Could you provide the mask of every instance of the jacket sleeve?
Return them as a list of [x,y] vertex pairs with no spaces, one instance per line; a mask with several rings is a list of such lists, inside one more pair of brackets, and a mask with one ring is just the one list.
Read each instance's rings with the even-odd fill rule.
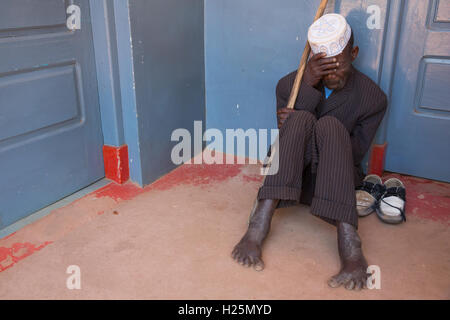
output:
[[368,151],[371,145],[372,141],[383,118],[387,107],[387,99],[385,95],[382,100],[378,104],[376,107],[372,109],[373,111],[368,113],[359,119],[354,129],[351,134],[351,140],[353,156],[355,162],[354,165],[359,165],[362,161],[365,155]]
[[[300,87],[298,97],[294,106],[295,110],[305,110],[314,113],[315,109],[322,99],[322,93],[314,88],[304,83],[302,83]],[[277,109],[283,108],[287,106],[291,90],[293,85],[293,80],[296,78],[294,73],[293,76],[289,76],[282,79],[278,82],[276,89]],[[290,82],[287,77],[292,78]]]

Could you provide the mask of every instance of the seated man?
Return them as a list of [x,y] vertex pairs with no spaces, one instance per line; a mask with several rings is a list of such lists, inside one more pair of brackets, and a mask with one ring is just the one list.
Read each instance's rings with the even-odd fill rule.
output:
[[232,257],[240,263],[261,270],[265,267],[261,258],[261,247],[268,233],[275,209],[302,203],[310,205],[312,214],[337,226],[338,249],[341,260],[341,271],[328,281],[329,286],[336,287],[343,285],[350,290],[354,289],[359,290],[365,286],[367,278],[367,263],[363,254],[360,237],[357,232],[358,222],[355,194],[355,187],[362,183],[363,175],[360,163],[369,148],[387,107],[387,98],[381,89],[371,80],[353,67],[352,62],[358,57],[359,47],[353,45],[353,32],[347,41],[341,54],[330,57],[325,53],[319,53],[312,56],[308,62],[294,110],[285,108],[296,76],[296,72],[291,73],[280,80],[276,88],[278,125],[280,129],[279,136],[279,170],[276,175],[267,176],[257,195],[257,200],[249,222],[248,230],[232,252]]

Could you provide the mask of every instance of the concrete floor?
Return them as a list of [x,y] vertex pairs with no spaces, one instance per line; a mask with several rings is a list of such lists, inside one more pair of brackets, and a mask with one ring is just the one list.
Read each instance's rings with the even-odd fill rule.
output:
[[[272,230],[264,249],[265,271],[259,272],[238,265],[230,257],[231,250],[245,231],[248,216],[261,181],[257,166],[224,165],[220,166],[182,166],[143,190],[130,183],[122,186],[111,184],[91,194],[0,240],[0,299],[270,299],[450,299],[450,185],[409,177],[401,177],[407,188],[407,223],[395,226],[384,224],[374,214],[360,220],[360,233],[368,263],[381,267],[381,289],[350,292],[342,288],[332,290],[326,286],[327,279],[339,270],[335,228],[308,213],[308,207],[298,207],[279,210],[274,219]],[[81,268],[81,290],[66,289],[66,268],[75,264]]]

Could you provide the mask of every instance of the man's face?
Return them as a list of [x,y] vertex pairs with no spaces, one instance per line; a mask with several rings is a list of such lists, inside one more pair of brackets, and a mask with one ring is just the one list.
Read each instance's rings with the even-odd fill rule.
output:
[[345,85],[350,74],[352,64],[358,55],[359,51],[359,47],[354,47],[349,43],[342,53],[336,56],[337,61],[339,65],[336,69],[335,73],[328,75],[323,78],[323,84],[330,89],[334,90],[338,90],[342,89]]

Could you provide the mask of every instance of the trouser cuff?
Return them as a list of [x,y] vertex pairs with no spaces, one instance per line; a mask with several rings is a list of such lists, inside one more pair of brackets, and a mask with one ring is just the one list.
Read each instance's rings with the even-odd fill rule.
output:
[[358,217],[355,205],[350,205],[341,203],[334,201],[314,197],[311,206],[311,213],[325,220],[329,221],[330,220],[338,222],[342,222],[347,223],[352,225],[356,228],[358,228]]

